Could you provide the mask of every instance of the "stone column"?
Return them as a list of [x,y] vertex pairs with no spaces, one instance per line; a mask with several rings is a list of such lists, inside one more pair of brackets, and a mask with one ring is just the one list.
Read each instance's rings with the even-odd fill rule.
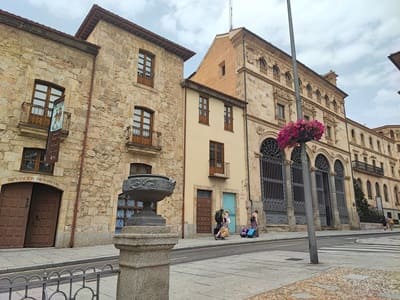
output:
[[337,175],[333,172],[332,171],[329,175],[329,181],[330,197],[332,212],[333,220],[333,224],[334,228],[338,228],[340,225],[341,224],[337,201],[336,192],[335,175]]
[[285,160],[284,166],[285,168],[285,172],[286,178],[285,185],[286,189],[285,190],[287,202],[287,211],[289,230],[291,231],[295,231],[296,229],[296,221],[294,209],[294,202],[292,188],[291,166],[293,162],[289,160]]
[[317,197],[316,182],[315,174],[316,168],[314,167],[310,167],[310,175],[311,189],[313,208],[314,219],[315,229],[317,230],[321,230],[321,225],[319,212],[318,195]]
[[114,236],[114,243],[116,248],[120,249],[120,273],[118,278],[117,293],[117,299],[123,300],[127,299],[131,300],[164,299],[169,299],[169,272],[170,260],[169,258],[171,250],[178,241],[178,233],[172,232],[171,227],[165,226],[128,226],[123,228],[120,234]]

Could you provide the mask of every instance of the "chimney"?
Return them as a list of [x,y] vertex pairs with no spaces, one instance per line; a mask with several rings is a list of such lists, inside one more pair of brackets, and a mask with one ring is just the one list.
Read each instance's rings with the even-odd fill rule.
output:
[[333,71],[331,69],[328,73],[322,76],[323,77],[332,84],[336,86],[337,80],[338,75]]

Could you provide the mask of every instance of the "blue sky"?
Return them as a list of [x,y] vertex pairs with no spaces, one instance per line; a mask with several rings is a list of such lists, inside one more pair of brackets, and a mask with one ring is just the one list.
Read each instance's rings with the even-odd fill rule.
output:
[[[400,88],[400,72],[390,61],[387,56],[400,50],[400,0],[291,0],[298,60],[322,75],[333,69],[338,75],[338,86],[349,95],[346,99],[346,112],[348,117],[369,127],[374,127],[391,124],[400,124],[400,96],[397,92]],[[95,2],[86,0],[9,0],[0,2],[0,8],[10,12],[70,34],[74,34],[92,5],[95,3],[152,31],[195,51],[197,55],[185,63],[185,77],[196,69],[216,34],[228,32],[229,26],[228,0],[99,0]],[[233,8],[233,27],[245,27],[286,52],[290,53],[286,0],[232,0]]]

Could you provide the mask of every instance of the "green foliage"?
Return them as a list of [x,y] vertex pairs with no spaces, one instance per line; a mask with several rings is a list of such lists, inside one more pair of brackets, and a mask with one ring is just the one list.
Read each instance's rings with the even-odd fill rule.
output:
[[360,187],[358,186],[355,180],[354,181],[354,190],[356,202],[356,206],[358,214],[360,217],[360,221],[371,222],[380,222],[382,218],[382,212],[378,211],[374,208],[369,205],[367,199],[366,199],[364,194]]

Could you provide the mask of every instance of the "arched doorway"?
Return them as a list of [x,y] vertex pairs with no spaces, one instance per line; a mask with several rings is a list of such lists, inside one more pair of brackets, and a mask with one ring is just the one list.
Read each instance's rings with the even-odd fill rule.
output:
[[22,182],[24,183],[15,183],[3,185],[1,189],[0,198],[0,248],[44,247],[49,247],[54,246],[57,223],[62,192],[60,190],[44,184]]
[[262,142],[260,151],[262,155],[260,161],[260,170],[262,198],[263,205],[266,217],[266,222],[272,224],[288,224],[287,211],[287,200],[286,202],[284,183],[285,177],[283,161],[284,157],[277,144],[276,140],[272,138],[268,138]]
[[[348,210],[347,207],[345,195],[344,178],[344,168],[342,163],[338,160],[336,160],[334,166],[335,176],[335,180],[336,196],[339,215],[341,224],[348,224],[349,222]],[[358,179],[357,183],[359,186],[361,190],[362,188],[361,179]]]
[[[305,204],[304,191],[304,187],[302,171],[301,152],[301,147],[297,146],[293,150],[291,154],[291,159],[292,163],[291,168],[291,175],[292,182],[293,198],[294,212],[296,220],[296,224],[306,224]],[[308,155],[307,160],[309,161]]]
[[316,182],[316,186],[320,218],[321,226],[333,226],[332,208],[330,199],[329,180],[329,163],[325,156],[321,154],[318,154],[315,161],[315,166],[317,170],[315,172]]

